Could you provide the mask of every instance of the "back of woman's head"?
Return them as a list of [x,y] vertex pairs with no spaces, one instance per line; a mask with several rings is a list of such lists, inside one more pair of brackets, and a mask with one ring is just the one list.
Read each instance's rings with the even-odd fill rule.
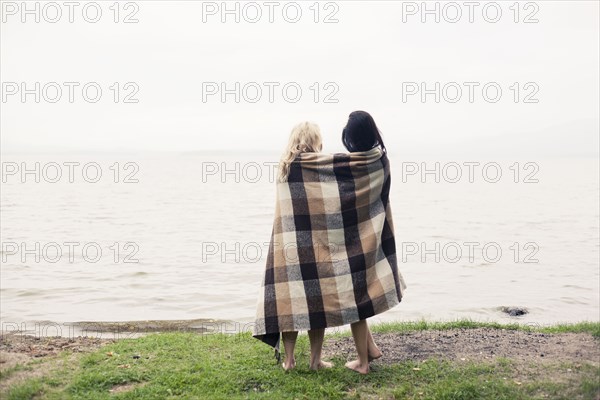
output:
[[367,151],[379,145],[380,145],[385,152],[385,147],[379,130],[376,125],[374,120],[370,114],[364,111],[354,111],[349,116],[348,122],[343,130],[342,137],[342,141],[344,145],[349,152],[356,152]]
[[286,182],[290,171],[290,164],[300,153],[313,152],[320,152],[322,148],[322,139],[319,126],[314,123],[306,121],[298,124],[293,128],[289,138],[288,145],[281,158],[279,165],[279,170],[278,177],[280,182]]

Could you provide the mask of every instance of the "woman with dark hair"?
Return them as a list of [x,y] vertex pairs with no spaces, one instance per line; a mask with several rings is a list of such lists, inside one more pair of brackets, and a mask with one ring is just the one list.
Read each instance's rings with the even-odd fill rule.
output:
[[364,111],[354,111],[349,116],[347,124],[343,130],[342,137],[342,141],[344,145],[349,152],[358,152],[367,151],[379,145],[385,153],[386,150],[380,132],[376,125],[374,120],[370,114]]
[[[371,150],[377,147],[381,148],[383,154],[381,160],[389,171],[389,164],[387,158],[387,152],[379,130],[372,116],[368,113],[364,111],[354,111],[350,115],[342,134],[342,141],[347,150],[351,153],[364,152]],[[382,353],[375,343],[365,318],[351,324],[351,328],[357,351],[358,359],[346,363],[345,366],[360,373],[365,374],[369,372],[369,362],[382,356]],[[395,254],[395,247],[393,237],[393,227],[390,222],[389,226],[384,226],[384,234],[386,229],[391,231],[391,240],[388,239],[387,249],[390,254]],[[383,186],[389,191],[390,180],[389,173]],[[389,203],[384,205],[389,213]],[[406,286],[402,281],[401,287],[403,290]],[[396,269],[397,265],[392,265],[392,269]],[[387,197],[383,201],[387,203]],[[400,280],[403,280],[400,274]]]

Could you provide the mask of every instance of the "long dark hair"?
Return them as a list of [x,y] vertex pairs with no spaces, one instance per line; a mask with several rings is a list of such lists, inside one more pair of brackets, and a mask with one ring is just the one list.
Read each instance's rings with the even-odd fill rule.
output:
[[350,113],[348,121],[343,130],[342,137],[342,141],[344,145],[349,152],[356,152],[367,151],[379,145],[380,145],[383,151],[386,152],[385,146],[382,139],[381,134],[376,125],[374,120],[370,114],[364,111],[355,111]]

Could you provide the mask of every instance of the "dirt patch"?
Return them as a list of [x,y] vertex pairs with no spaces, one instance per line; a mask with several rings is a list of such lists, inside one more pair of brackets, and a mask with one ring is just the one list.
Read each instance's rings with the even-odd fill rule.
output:
[[112,394],[114,394],[126,392],[142,386],[146,384],[148,382],[135,382],[133,383],[129,383],[117,385],[114,386],[108,391]]
[[67,350],[72,352],[71,356],[67,358],[67,362],[75,362],[78,353],[85,353],[93,351],[106,344],[115,342],[115,339],[102,339],[90,337],[75,337],[71,338],[55,337],[39,337],[28,335],[14,334],[0,335],[0,371],[2,375],[0,382],[0,393],[9,387],[31,378],[38,378],[46,375],[51,371],[62,366],[65,361],[57,357],[60,353]]
[[[422,362],[428,359],[444,359],[457,364],[473,362],[486,363],[499,367],[499,372],[504,380],[519,385],[528,383],[551,382],[562,385],[565,398],[580,398],[576,391],[583,380],[593,381],[598,379],[597,367],[600,366],[600,341],[588,333],[566,333],[552,334],[512,330],[484,328],[469,329],[431,330],[400,333],[373,333],[374,340],[384,355],[371,363],[372,372],[376,372],[379,366],[396,364],[407,361]],[[326,339],[323,350],[323,356],[326,360],[336,356],[347,360],[356,358],[355,344],[351,336]],[[549,398],[554,395],[542,386],[537,390],[536,397]],[[510,360],[506,370],[496,359],[500,357]],[[593,399],[600,400],[600,391]],[[596,368],[589,369],[589,364]]]
[[4,352],[0,352],[0,371],[3,372],[13,368],[20,364],[24,364],[28,363],[31,359],[31,357],[25,354],[19,353]]
[[[378,365],[391,365],[406,361],[422,362],[428,359],[445,359],[456,363],[479,362],[493,362],[500,357],[510,359],[510,372],[504,372],[504,379],[512,380],[519,385],[529,382],[549,381],[562,384],[566,387],[577,387],[581,378],[597,379],[598,373],[590,370],[584,364],[600,367],[600,341],[588,333],[569,333],[551,334],[513,330],[482,328],[471,329],[431,330],[402,333],[373,333],[374,340],[384,355],[371,363],[372,370],[376,370]],[[322,356],[326,359],[337,356],[347,360],[356,358],[355,346],[352,337],[326,339]],[[549,397],[548,393],[541,393],[542,397]]]
[[[440,358],[457,361],[472,361],[491,360],[497,357],[503,357],[523,362],[549,362],[553,363],[568,362],[589,362],[596,366],[600,365],[600,341],[588,333],[566,333],[552,334],[512,330],[484,328],[456,329],[439,331],[431,330],[402,333],[373,333],[374,340],[384,355],[372,363],[387,365],[409,360],[420,361],[432,358]],[[340,356],[353,359],[356,353],[353,339],[349,337],[326,339],[323,351],[324,357]]]
[[7,334],[0,337],[0,355],[7,353],[15,353],[27,356],[33,358],[45,357],[55,355],[65,350],[69,350],[73,352],[88,352],[106,344],[115,342],[117,339],[106,339],[82,336],[76,337],[38,337],[29,335]]

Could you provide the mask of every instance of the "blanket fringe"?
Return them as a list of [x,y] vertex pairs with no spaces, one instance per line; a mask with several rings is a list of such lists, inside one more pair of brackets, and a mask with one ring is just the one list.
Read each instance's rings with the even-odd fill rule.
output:
[[274,347],[275,351],[275,353],[274,355],[277,360],[278,365],[281,361],[280,342],[281,344],[281,334],[279,331],[278,336],[278,337]]
[[281,361],[281,354],[279,350],[277,349],[275,349],[275,353],[274,355],[277,361],[277,363],[278,365]]

